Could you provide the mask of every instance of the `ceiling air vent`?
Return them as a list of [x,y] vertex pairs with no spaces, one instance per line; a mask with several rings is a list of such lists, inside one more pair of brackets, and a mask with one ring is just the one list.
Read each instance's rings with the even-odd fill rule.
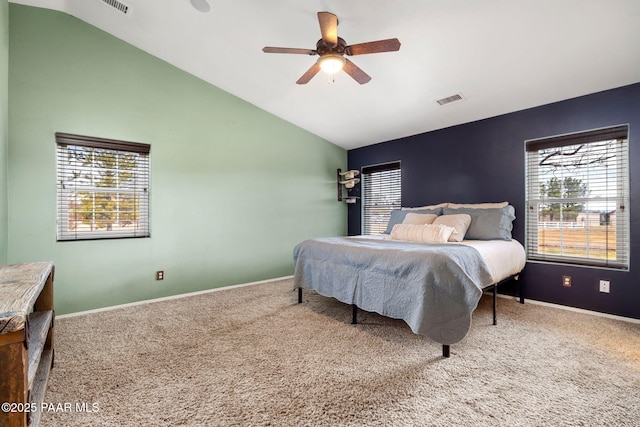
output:
[[102,0],[103,2],[112,7],[116,9],[124,14],[127,14],[130,7],[117,0]]
[[460,93],[457,93],[457,94],[437,100],[436,102],[441,106],[449,104],[455,102],[461,101],[465,99]]

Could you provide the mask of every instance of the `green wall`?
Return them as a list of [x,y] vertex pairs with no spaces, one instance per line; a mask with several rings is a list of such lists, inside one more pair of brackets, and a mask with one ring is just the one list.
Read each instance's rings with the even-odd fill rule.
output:
[[9,33],[9,9],[7,0],[0,0],[0,264],[5,264],[7,259],[8,213],[7,177],[8,139],[8,55]]
[[[51,260],[56,264],[55,295],[56,312],[63,313],[289,275],[293,273],[292,248],[304,238],[346,234],[346,207],[335,200],[335,170],[346,167],[346,151],[180,70],[64,13],[13,4],[9,7],[10,40],[9,51],[9,219],[8,262]],[[151,144],[151,238],[74,242],[55,242],[56,167],[54,135],[56,131],[147,143]],[[155,270],[165,270],[165,281],[155,281]]]

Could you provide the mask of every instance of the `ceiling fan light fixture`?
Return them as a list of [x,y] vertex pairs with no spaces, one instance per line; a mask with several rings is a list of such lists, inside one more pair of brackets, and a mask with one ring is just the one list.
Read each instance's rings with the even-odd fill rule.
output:
[[346,62],[345,58],[340,55],[336,54],[328,54],[323,56],[318,60],[318,64],[322,70],[326,73],[331,75],[336,73],[341,70]]
[[316,42],[316,49],[307,49],[280,47],[265,47],[261,50],[266,53],[276,53],[297,54],[316,55],[320,57],[295,83],[302,85],[307,84],[312,78],[322,70],[329,75],[329,83],[335,82],[335,74],[342,70],[361,85],[367,83],[372,79],[369,75],[352,62],[343,56],[348,56],[397,51],[400,49],[400,41],[396,38],[360,43],[353,45],[348,45],[346,41],[337,35],[338,19],[336,15],[326,12],[317,12],[322,38]]

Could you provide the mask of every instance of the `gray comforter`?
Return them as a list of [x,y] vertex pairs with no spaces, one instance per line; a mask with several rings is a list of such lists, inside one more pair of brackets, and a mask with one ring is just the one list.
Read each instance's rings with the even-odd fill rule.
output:
[[349,237],[334,237],[313,239],[302,242],[294,248],[294,260],[295,264],[294,287],[313,290],[324,296],[333,297],[344,303],[357,305],[361,309],[405,321],[414,333],[426,336],[441,344],[454,344],[465,336],[471,326],[471,316],[477,305],[482,293],[482,288],[492,284],[492,279],[486,265],[475,248],[457,244],[431,244]]

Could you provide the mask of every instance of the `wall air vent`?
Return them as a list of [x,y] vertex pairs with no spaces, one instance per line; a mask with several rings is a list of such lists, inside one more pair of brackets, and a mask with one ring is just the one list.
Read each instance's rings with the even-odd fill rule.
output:
[[461,93],[457,93],[457,94],[440,99],[436,101],[439,105],[443,106],[451,103],[461,101],[465,99],[462,95]]
[[103,2],[112,7],[116,9],[124,14],[127,14],[129,10],[129,6],[128,6],[117,0],[102,0]]

